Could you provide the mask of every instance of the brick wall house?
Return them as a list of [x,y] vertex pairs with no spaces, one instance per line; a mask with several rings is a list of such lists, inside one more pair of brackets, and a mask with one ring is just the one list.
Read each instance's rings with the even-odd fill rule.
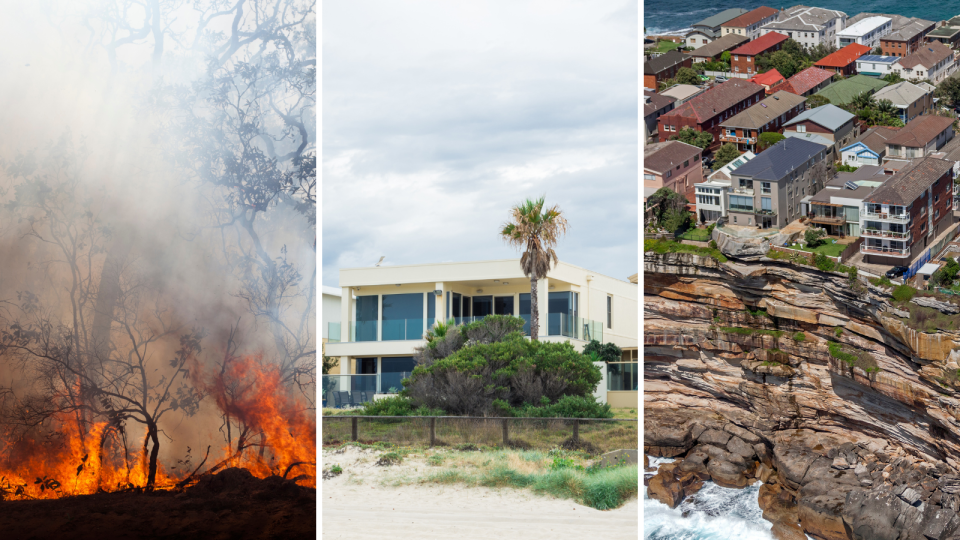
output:
[[713,142],[706,148],[706,152],[712,152],[720,146],[721,123],[737,114],[758,103],[765,97],[765,90],[763,86],[740,79],[733,79],[725,83],[715,86],[660,117],[658,128],[658,137],[661,142],[676,136],[684,127],[689,127],[697,131],[708,132],[713,135]]
[[782,47],[783,43],[788,39],[786,35],[775,32],[770,32],[754,40],[731,51],[731,71],[735,73],[741,73],[750,75],[757,73],[755,60],[757,55],[779,51]]

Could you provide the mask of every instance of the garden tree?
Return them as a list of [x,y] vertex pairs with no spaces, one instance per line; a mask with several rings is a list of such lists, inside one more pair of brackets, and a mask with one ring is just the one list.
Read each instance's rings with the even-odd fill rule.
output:
[[875,99],[870,91],[864,91],[859,93],[852,99],[851,104],[855,110],[858,110],[868,108],[876,108],[876,103]]
[[808,248],[815,248],[824,243],[823,238],[825,234],[825,230],[818,228],[808,228],[804,234],[804,241]]
[[338,357],[329,357],[323,354],[322,361],[322,375],[330,374],[333,369],[339,367],[340,362]]
[[708,132],[698,131],[689,127],[685,127],[680,130],[676,136],[670,137],[670,140],[677,140],[704,149],[713,142],[713,135]]
[[871,54],[876,55],[881,55],[883,54],[882,47],[880,46],[876,46],[878,47],[875,47]]
[[654,213],[654,219],[657,224],[662,225],[668,216],[678,213],[686,212],[689,201],[682,195],[675,192],[667,186],[659,189],[647,199],[648,206],[655,208]]
[[612,343],[601,344],[598,340],[592,340],[583,348],[583,354],[592,357],[595,355],[598,360],[608,363],[621,361],[622,356],[622,350],[616,345]]
[[554,343],[525,339],[521,331],[524,325],[524,319],[508,316],[488,316],[483,320],[452,328],[442,337],[416,350],[417,366],[406,381],[401,396],[409,398],[413,406],[445,410],[448,414],[478,416],[496,414],[518,407],[557,403],[568,397],[592,399],[592,393],[602,378],[601,370],[593,364],[590,356],[576,352],[569,343]]
[[882,114],[890,116],[894,116],[899,113],[899,109],[893,104],[891,100],[887,99],[882,99],[877,102],[876,108],[878,112]]
[[757,148],[761,151],[772,146],[785,139],[785,136],[776,132],[763,132],[758,137]]
[[829,99],[825,97],[820,95],[815,94],[808,97],[806,101],[806,105],[810,108],[816,108],[830,103]]
[[691,213],[685,210],[669,209],[664,213],[659,225],[668,232],[673,233],[683,232],[693,224],[693,217]]
[[934,272],[930,279],[931,285],[947,288],[951,287],[956,280],[959,272],[960,274],[960,264],[953,257],[946,257],[946,264]]
[[731,56],[732,56],[730,51],[725,51],[721,54],[720,60],[724,63],[728,65],[729,65],[731,60]]
[[948,77],[936,87],[934,95],[951,106],[956,106],[960,101],[960,78],[954,77]]
[[539,314],[537,281],[544,278],[552,265],[558,264],[559,260],[553,248],[557,245],[559,238],[565,234],[568,224],[559,207],[555,205],[545,209],[545,198],[541,197],[535,201],[528,199],[511,209],[511,220],[503,225],[500,232],[501,238],[509,244],[524,251],[519,262],[524,275],[530,279],[531,293],[530,301],[531,309],[530,331],[532,340],[538,340],[539,330]]
[[[95,421],[107,424],[93,444],[101,452],[113,452],[128,463],[127,429],[130,422],[142,425],[145,433],[140,456],[147,469],[146,487],[152,488],[156,480],[160,442],[160,420],[173,411],[189,417],[196,413],[203,395],[190,382],[188,374],[201,350],[202,329],[185,329],[173,316],[163,296],[160,280],[141,262],[128,262],[121,268],[108,269],[106,252],[116,225],[107,220],[109,200],[89,188],[81,166],[86,149],[75,149],[69,136],[65,134],[38,163],[29,153],[3,163],[4,172],[15,184],[4,211],[24,227],[24,239],[35,241],[37,254],[48,260],[36,269],[50,280],[67,284],[60,296],[45,297],[25,290],[0,313],[0,356],[30,376],[29,383],[0,388],[3,406],[0,410],[0,423],[15,434],[54,429],[69,417],[71,423],[60,428],[75,431],[77,440],[84,441],[93,434]],[[94,341],[99,273],[113,271],[118,282],[107,328],[109,346]],[[179,338],[179,346],[171,361],[164,351],[172,350]]]
[[714,154],[714,161],[713,168],[718,169],[724,166],[741,155],[734,143],[728,143],[721,146]]
[[811,63],[815,63],[825,57],[837,51],[837,47],[833,44],[818,43],[817,45],[806,49],[808,59]]
[[903,81],[903,79],[899,72],[891,72],[881,77],[881,80],[885,81],[891,84],[895,84]]
[[699,85],[701,81],[696,71],[690,68],[683,67],[679,69],[674,79],[677,84]]

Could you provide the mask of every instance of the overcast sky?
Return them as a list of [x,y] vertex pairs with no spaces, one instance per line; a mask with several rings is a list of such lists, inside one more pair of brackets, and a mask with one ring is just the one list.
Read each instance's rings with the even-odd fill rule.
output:
[[638,4],[635,0],[537,1],[419,1],[329,0],[323,3],[322,57],[322,227],[323,285],[339,287],[338,269],[374,265],[382,255],[390,265],[514,258],[520,253],[499,240],[498,229],[508,218],[511,205],[544,195],[548,204],[559,204],[571,226],[557,248],[559,260],[621,279],[638,272]]

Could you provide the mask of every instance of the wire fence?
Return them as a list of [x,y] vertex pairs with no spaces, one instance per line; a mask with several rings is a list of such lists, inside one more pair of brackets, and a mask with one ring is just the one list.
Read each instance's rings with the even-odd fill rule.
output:
[[638,419],[515,418],[511,417],[432,417],[410,416],[393,417],[375,416],[323,416],[322,441],[326,447],[352,441],[368,444],[389,443],[405,446],[499,447],[548,450],[555,447],[599,453],[620,449],[635,449],[639,446]]

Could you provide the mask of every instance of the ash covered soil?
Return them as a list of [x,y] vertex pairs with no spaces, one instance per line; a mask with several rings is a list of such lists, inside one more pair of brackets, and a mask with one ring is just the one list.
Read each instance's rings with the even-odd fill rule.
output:
[[254,478],[246,469],[230,468],[212,476],[203,477],[197,484],[179,493],[170,491],[105,493],[48,500],[30,500],[0,501],[0,538],[14,538],[22,540],[69,539],[87,540],[166,539],[240,540],[247,539],[316,539],[316,489],[298,486],[294,481],[276,476],[263,479]]

